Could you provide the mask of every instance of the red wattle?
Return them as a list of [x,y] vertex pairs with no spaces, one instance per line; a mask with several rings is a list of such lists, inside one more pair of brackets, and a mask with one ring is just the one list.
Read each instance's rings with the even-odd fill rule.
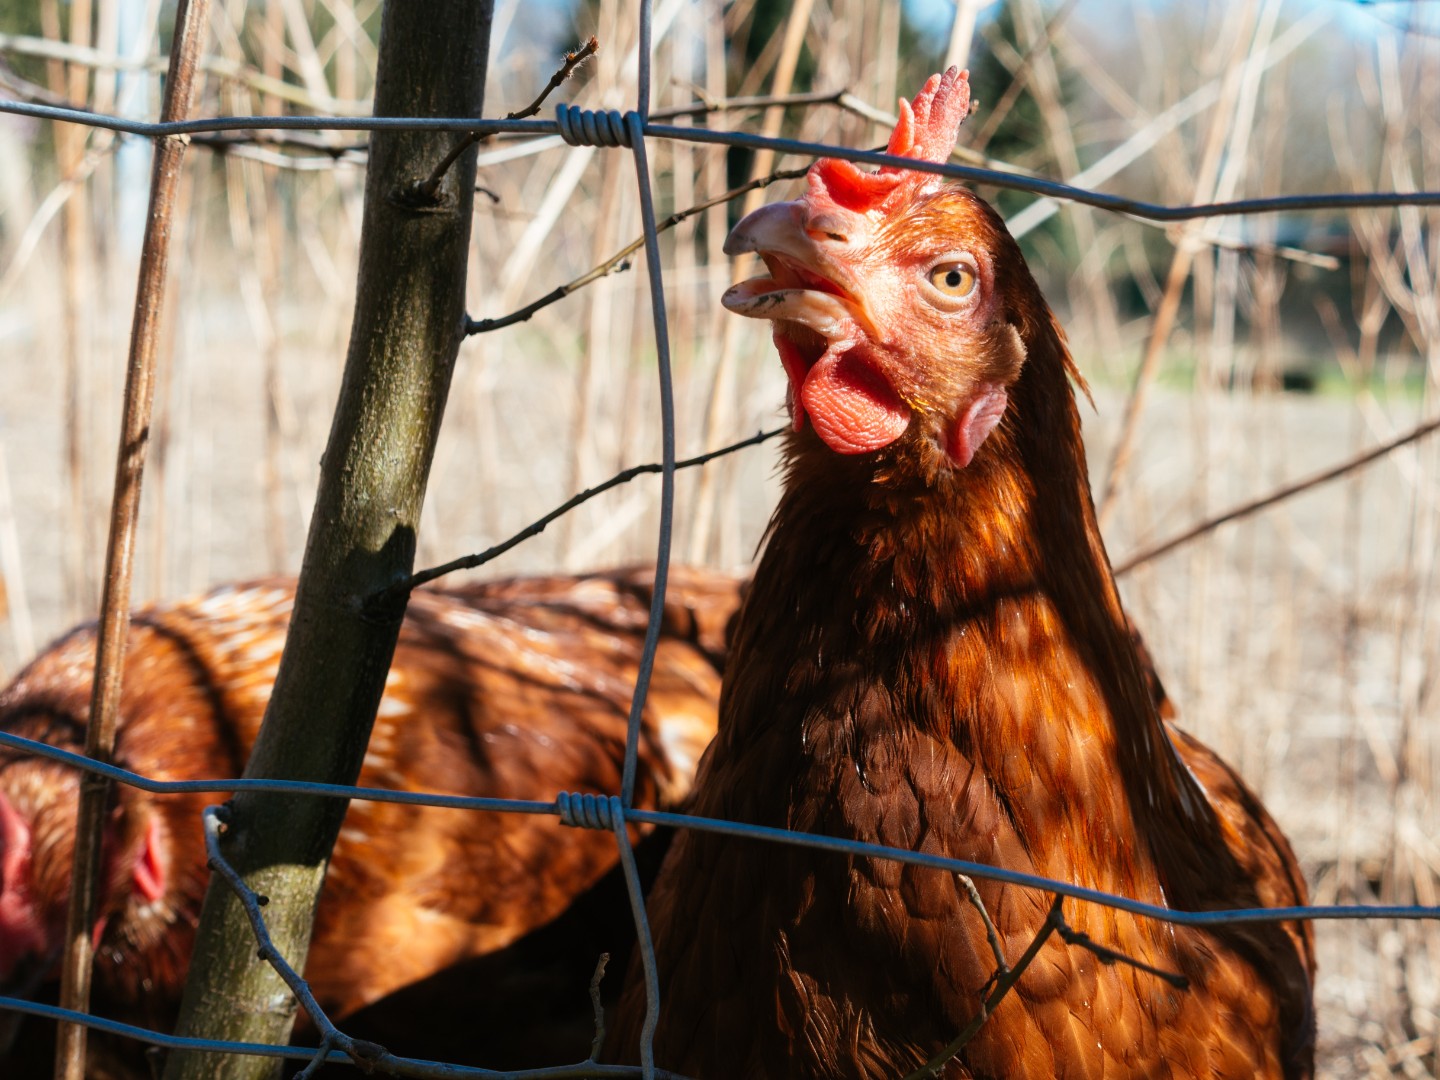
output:
[[908,429],[911,413],[886,380],[869,365],[850,352],[827,351],[808,371],[797,397],[820,438],[835,452],[845,454],[860,454],[880,449],[901,436]]

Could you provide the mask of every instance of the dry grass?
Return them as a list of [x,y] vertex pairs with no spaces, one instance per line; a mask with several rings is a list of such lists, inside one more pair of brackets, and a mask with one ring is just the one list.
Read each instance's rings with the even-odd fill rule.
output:
[[[1440,406],[1440,247],[1435,210],[1203,223],[1168,234],[1138,223],[1069,210],[1029,239],[1034,261],[1099,392],[1089,431],[1097,490],[1116,481],[1107,540],[1116,559],[1201,517],[1388,437]],[[1221,750],[1261,792],[1297,845],[1318,901],[1435,902],[1440,865],[1437,567],[1440,440],[1433,440],[1135,570],[1122,585],[1187,726]],[[1339,13],[1278,62],[1265,49],[1296,29],[1270,0],[1247,4],[1136,6],[1134,36],[1115,41],[1114,16],[1018,2],[1012,44],[983,9],[973,50],[983,121],[992,101],[1032,110],[1028,139],[986,147],[1046,176],[1064,177],[1096,161],[1174,103],[1213,83],[1219,103],[1151,141],[1134,165],[1100,186],[1170,201],[1304,190],[1440,188],[1440,120],[1410,103],[1440,100],[1440,40]],[[353,164],[307,172],[194,152],[176,251],[170,344],[142,525],[136,598],[188,592],[218,580],[296,567],[348,330],[362,172]],[[10,614],[0,621],[0,674],[94,607],[133,276],[134,162],[103,135],[52,144],[39,126],[0,117],[0,567]],[[500,540],[580,488],[658,453],[658,414],[643,267],[606,278],[512,329],[476,338],[463,351],[423,523],[421,562],[436,563]],[[883,108],[964,38],[907,39],[894,3],[816,0],[804,33],[752,41],[753,1],[657,0],[657,106],[793,86],[849,90]],[[639,233],[633,177],[623,155],[552,148],[483,168],[472,263],[472,315],[500,315],[589,269]],[[1322,923],[1319,998],[1325,1076],[1435,1076],[1440,1022],[1440,928],[1427,924]],[[784,387],[760,329],[716,312],[733,270],[719,250],[727,217],[713,210],[666,234],[664,246],[676,361],[680,454],[694,454],[776,423]],[[224,10],[211,50],[231,66],[210,79],[202,112],[362,108],[373,68],[374,0],[273,0]],[[634,0],[602,0],[571,28],[564,10],[499,0],[505,47],[496,53],[490,113],[528,103],[567,47],[594,31],[603,51],[560,96],[587,106],[622,106],[632,95]],[[777,490],[770,449],[680,479],[677,551],[684,558],[743,567],[757,542]],[[493,567],[498,574],[652,558],[656,485],[644,478],[591,504]],[[730,187],[722,150],[660,144],[651,154],[664,213]],[[882,131],[855,115],[821,107],[713,120],[871,146]],[[1136,415],[1129,466],[1111,476],[1134,368],[1148,353],[1154,378]],[[1304,397],[1275,392],[1283,371],[1323,368],[1333,392]],[[58,68],[42,78],[108,107],[114,87]],[[1275,244],[1348,256],[1340,271],[1319,271],[1275,252]],[[1316,84],[1314,71],[1356,71],[1354,85]],[[83,180],[63,205],[55,187],[74,169]],[[117,6],[98,0],[99,47]]]

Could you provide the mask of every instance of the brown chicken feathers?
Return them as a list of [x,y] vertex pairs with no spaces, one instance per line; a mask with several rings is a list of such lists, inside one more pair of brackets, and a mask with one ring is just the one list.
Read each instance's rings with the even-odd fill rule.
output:
[[[563,791],[619,791],[629,704],[648,616],[653,573],[639,570],[572,578],[529,578],[415,593],[411,599],[359,782],[363,786],[544,801]],[[336,1020],[459,961],[496,954],[553,920],[614,866],[618,851],[611,836],[562,826],[552,817],[356,802],[350,806],[328,871],[305,974],[321,1005]],[[131,622],[116,763],[157,780],[240,776],[269,699],[293,603],[294,581],[272,580],[223,587],[203,597],[141,609]],[[206,880],[200,813],[223,794],[153,795],[120,785],[107,829],[96,956],[96,1013],[168,1029],[182,989]],[[0,753],[0,993],[23,996],[51,977],[60,948],[70,881],[78,773],[65,766],[8,748]],[[738,602],[740,581],[724,574],[675,568],[672,575],[639,752],[637,805],[672,809],[688,796],[696,763],[714,731],[725,627]],[[83,748],[95,643],[94,627],[81,627],[48,648],[0,696],[0,729],[77,752]],[[590,1016],[584,984],[598,948],[581,956],[573,993],[582,1007],[582,1048],[590,1042]],[[0,1076],[31,1075],[9,1058],[0,1038]],[[143,1074],[92,1060],[88,1076]],[[21,1032],[16,1052],[37,1053],[41,1037]],[[553,1046],[534,1045],[530,1063],[553,1064]]]
[[[731,311],[772,321],[796,423],[786,449],[786,483],[757,573],[737,620],[721,696],[719,734],[700,765],[693,813],[845,837],[1023,871],[1183,910],[1304,904],[1305,888],[1287,841],[1252,793],[1214,753],[1161,720],[1131,638],[1095,520],[1072,382],[1080,382],[1060,331],[1003,222],[980,198],[926,173],[817,161],[800,200],[764,207],[735,226],[726,250],[757,252],[770,272],[725,294]],[[648,902],[663,991],[655,1063],[694,1078],[898,1078],[926,1063],[974,1017],[995,964],[980,920],[951,873],[682,830]],[[1200,930],[1068,900],[1064,918],[1099,944],[1190,981],[1188,990],[1052,938],[977,1034],[941,1072],[944,1077],[1189,1078],[1310,1077],[1313,1063],[1312,942],[1308,924],[1255,923]],[[951,69],[903,106],[890,153],[943,162],[970,107],[965,76]],[[977,881],[1011,963],[1041,929],[1051,898],[1038,891]],[[645,999],[634,967],[607,1045],[611,1056],[634,1061]]]

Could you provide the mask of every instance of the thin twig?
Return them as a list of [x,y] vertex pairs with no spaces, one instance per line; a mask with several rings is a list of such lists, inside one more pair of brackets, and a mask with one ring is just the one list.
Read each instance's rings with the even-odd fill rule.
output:
[[[549,95],[571,77],[575,70],[599,50],[599,41],[593,34],[580,49],[566,53],[563,64],[552,76],[550,80],[531,104],[520,110],[507,114],[506,120],[524,119],[537,114]],[[433,203],[440,184],[449,169],[467,149],[478,144],[488,137],[477,131],[464,135],[437,165],[426,180],[413,187],[412,194],[420,199]]]
[[604,1017],[604,1010],[600,992],[600,985],[610,958],[609,952],[601,952],[589,985],[589,991],[594,1019],[594,1032],[589,1060],[594,1061],[598,1060],[603,1044],[606,1032]]
[[1190,982],[1186,976],[1161,969],[1143,962],[1096,942],[1086,933],[1072,929],[1057,909],[1050,914],[1057,933],[1067,944],[1085,949],[1093,954],[1102,964],[1111,965],[1118,963],[1130,966],[1158,977],[1176,989],[1189,990]]
[[316,155],[339,159],[359,156],[362,161],[368,150],[368,143],[335,144],[316,134],[301,131],[291,132],[256,130],[258,131],[220,132],[190,136],[192,143],[223,154],[238,147],[250,145],[275,146],[313,151]]
[[933,1080],[944,1066],[959,1053],[978,1032],[1035,958],[1050,936],[1058,929],[1063,896],[1055,895],[1044,922],[1025,951],[1013,967],[1002,973],[998,972],[987,985],[991,987],[979,1010],[951,1043],[920,1067],[907,1075],[903,1080]]
[[[641,235],[617,253],[578,278],[560,286],[529,304],[507,315],[490,319],[472,320],[467,323],[466,333],[471,335],[493,331],[528,320],[539,311],[555,303],[581,288],[616,272],[622,272],[630,268],[629,258],[643,247],[646,238]],[[805,175],[807,167],[772,172],[703,202],[676,213],[658,223],[657,234],[673,228],[687,219],[714,207],[733,200],[751,191],[762,189],[778,181],[796,179]]]
[[1314,487],[1342,477],[1440,429],[1440,416],[1423,423],[1406,433],[1333,467],[1282,487],[1262,497],[1242,504],[1193,526],[1179,534],[1131,556],[1114,567],[1115,576],[1122,575],[1225,524],[1246,517]]
[[[295,1080],[308,1080],[338,1052],[366,1074],[378,1072],[394,1076],[425,1077],[480,1075],[482,1070],[457,1069],[447,1065],[397,1057],[381,1045],[344,1034],[330,1020],[303,977],[289,964],[274,946],[262,910],[269,900],[253,891],[223,855],[219,841],[228,826],[229,806],[211,806],[204,809],[202,817],[208,868],[236,895],[245,912],[258,946],[258,957],[270,965],[285,983],[315,1027],[320,1039],[311,1059]],[[506,1075],[517,1077],[632,1075],[636,1070],[596,1065],[593,1059],[576,1066],[522,1071]],[[591,982],[592,999],[598,1009],[598,982],[609,956],[603,954]],[[603,1023],[598,1023],[596,1047],[603,1034]]]
[[301,1080],[312,1076],[327,1060],[332,1049],[347,1055],[363,1072],[370,1073],[378,1062],[388,1056],[388,1051],[377,1044],[348,1037],[338,1030],[315,999],[307,983],[283,957],[273,944],[261,909],[269,900],[255,893],[224,857],[220,849],[220,837],[228,827],[229,808],[222,806],[212,806],[204,809],[202,816],[208,868],[225,882],[243,906],[258,944],[258,956],[272,967],[293,993],[320,1035],[320,1045],[311,1061],[296,1079]]
[[[577,494],[506,540],[479,553],[466,556],[414,574],[372,596],[367,602],[367,607],[381,610],[416,588],[450,573],[483,565],[528,539],[543,532],[546,527],[564,514],[604,492],[628,482],[643,474],[662,472],[662,463],[655,462],[629,467],[602,483]],[[783,427],[761,432],[727,446],[675,463],[675,469],[694,467],[745,448],[762,443],[788,429]]]
[[997,930],[972,878],[964,874],[956,874],[957,878],[966,892],[970,902],[980,916],[985,927],[987,939],[997,965],[997,977],[1009,971]]
[[[61,60],[73,67],[85,67],[108,72],[141,71],[163,73],[168,70],[170,59],[167,55],[147,54],[143,51],[125,55],[38,37],[0,33],[0,52]],[[346,100],[314,96],[301,87],[261,73],[248,64],[216,56],[201,58],[198,69],[222,79],[241,82],[256,91],[314,111],[357,117],[370,116],[373,103],[369,100]]]
[[596,54],[599,48],[599,41],[593,34],[580,49],[566,54],[562,67],[558,70],[532,103],[520,111],[509,114],[510,119],[523,119],[537,114],[550,94],[570,78],[574,71],[588,59]]

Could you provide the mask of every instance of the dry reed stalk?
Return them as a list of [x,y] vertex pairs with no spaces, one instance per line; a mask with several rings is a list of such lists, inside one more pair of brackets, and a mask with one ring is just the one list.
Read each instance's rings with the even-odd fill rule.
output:
[[[790,93],[815,0],[796,0],[789,10],[769,86],[769,94],[782,96]],[[766,109],[759,132],[766,137],[777,137],[781,132],[785,117],[785,110],[779,106]],[[755,155],[748,179],[753,180],[774,170],[775,152],[761,149]],[[763,191],[757,190],[747,196],[741,210],[742,216],[759,207],[766,197]],[[736,260],[736,279],[742,278],[752,261],[742,257]]]
[[[151,480],[147,525],[150,555],[148,588],[141,591],[142,596],[167,596],[174,584],[170,569],[173,556],[171,506],[195,506],[182,492],[195,490],[194,481],[172,484],[172,461],[176,448],[172,387],[193,367],[186,355],[189,350],[177,349],[177,337],[181,327],[181,302],[163,308],[157,333],[158,358],[155,375],[155,399],[160,403],[155,412],[147,467]],[[172,249],[186,252],[186,263],[198,266],[204,246],[204,220],[195,221],[192,212],[197,179],[194,168],[181,171],[170,235]]]
[[881,3],[876,5],[874,36],[875,47],[874,72],[871,81],[873,88],[872,100],[888,105],[897,100],[899,88],[898,83],[902,4]]
[[[1349,728],[1337,745],[1340,798],[1335,802],[1336,816],[1332,829],[1337,865],[1337,886],[1341,899],[1359,899],[1358,821],[1360,765],[1355,717],[1362,706],[1359,690],[1358,626],[1361,616],[1361,589],[1364,578],[1361,537],[1364,484],[1358,474],[1347,486],[1342,531],[1342,557],[1350,567],[1351,585],[1341,659],[1341,682],[1349,691]],[[1388,305],[1375,275],[1363,274],[1364,293],[1360,312],[1358,346],[1352,351],[1332,302],[1323,297],[1318,309],[1356,401],[1375,403],[1370,385],[1374,370],[1380,332],[1388,316]],[[1349,425],[1352,454],[1359,447],[1362,436],[1362,411],[1357,407]]]
[[9,470],[4,441],[0,441],[0,618],[7,622],[13,646],[16,666],[23,665],[35,654],[36,644],[27,585],[23,568],[15,502],[9,480]]
[[[149,435],[159,312],[162,308],[167,267],[169,231],[185,144],[181,139],[163,139],[156,145],[150,208],[138,282],[120,442],[118,450],[94,678],[85,744],[86,755],[105,762],[113,757],[130,602],[132,566],[142,478]],[[103,824],[108,809],[109,781],[88,777],[80,786],[70,899],[61,969],[61,1006],[83,1012],[88,1006]],[[201,50],[208,11],[208,0],[182,0],[176,15],[175,42],[162,116],[166,120],[184,119],[189,113],[197,58]],[[63,1024],[58,1027],[55,1073],[57,1080],[80,1080],[85,1071],[87,1032],[79,1025]]]
[[[89,268],[92,264],[85,182],[93,168],[82,171],[89,132],[83,127],[60,124],[55,131],[56,158],[60,180],[74,184],[61,210],[60,350],[62,358],[67,495],[66,549],[67,617],[73,620],[94,609],[94,587],[88,564],[94,532],[88,506],[85,434],[88,428],[81,388],[90,367],[88,351],[90,340],[82,313],[90,291]],[[81,106],[87,100],[87,69],[81,65],[47,64],[51,92]],[[92,10],[89,0],[79,0],[69,8],[69,45],[77,50],[89,48]],[[63,40],[57,0],[42,0],[41,21],[47,39]]]
[[[703,341],[704,367],[708,389],[704,411],[703,444],[713,446],[732,425],[734,413],[734,367],[732,326],[737,320],[727,318],[722,306],[712,301]],[[734,464],[725,460],[703,470],[695,486],[688,523],[687,559],[700,565],[718,556],[713,519],[718,512],[736,513],[733,499],[725,500],[723,493],[731,490]],[[722,22],[711,19],[705,23],[705,94],[710,99],[726,97],[725,35]],[[728,231],[726,213],[717,209],[705,214],[705,241],[706,263],[713,273],[729,275],[728,259],[722,248]],[[706,159],[706,186],[711,193],[726,188],[726,156],[723,148],[711,148]]]
[[305,9],[300,0],[280,0],[293,59],[291,69],[322,112],[333,112],[331,104],[336,98],[325,72],[325,65],[318,53]]
[[[249,321],[261,367],[265,422],[264,445],[260,456],[264,537],[269,572],[280,572],[287,563],[287,546],[283,507],[282,444],[278,410],[275,403],[279,395],[279,333],[275,322],[278,276],[269,241],[269,214],[265,180],[260,163],[229,157],[224,164],[230,235],[237,260],[239,292]],[[242,101],[232,102],[232,108],[250,104],[246,94]]]
[[[1014,54],[1013,50],[991,50],[1011,74],[1010,83],[995,102],[983,106],[985,115],[974,132],[967,139],[968,146],[977,151],[983,151],[1013,109],[1021,94],[1030,86],[1034,65],[1041,51],[1049,49],[1055,41],[1057,31],[1074,9],[1078,0],[1066,0],[1046,22],[1038,38],[1033,36],[1024,55]],[[1087,80],[1092,74],[1086,71]]]
[[[1265,724],[1256,726],[1257,737],[1263,735],[1256,754],[1260,768],[1253,776],[1263,799],[1268,793],[1270,778],[1281,770],[1278,749],[1287,745],[1291,717],[1298,714],[1300,665],[1299,632],[1303,622],[1299,608],[1296,570],[1292,564],[1279,571],[1278,602],[1263,609],[1258,590],[1252,591],[1247,614],[1251,625],[1268,615],[1275,621],[1248,639],[1257,646],[1246,652],[1266,651],[1265,662],[1253,670],[1253,679],[1259,684],[1267,675],[1288,692],[1272,694]],[[1262,248],[1253,255],[1255,308],[1252,323],[1258,329],[1260,385],[1267,391],[1264,399],[1257,400],[1250,428],[1270,432],[1273,484],[1287,471],[1288,444],[1279,425],[1266,425],[1259,404],[1275,405],[1274,392],[1284,385],[1284,345],[1281,301],[1289,270],[1282,259]],[[1276,149],[1283,145],[1289,107],[1283,81],[1269,84],[1264,115],[1266,130],[1260,142],[1264,190],[1281,190],[1286,157]],[[1292,506],[1286,505],[1277,519],[1280,531],[1293,535],[1296,525]],[[1250,580],[1262,582],[1266,574],[1258,565]],[[1236,711],[1245,707],[1244,699],[1237,694]],[[1273,220],[1262,226],[1274,237]]]
[[[279,169],[267,165],[247,175],[247,185],[261,207],[257,249],[262,300],[271,322],[271,335],[264,353],[265,439],[264,484],[271,571],[279,572],[289,565],[289,546],[285,520],[286,458],[294,452],[297,425],[282,370],[282,339],[278,323],[282,294],[282,276],[287,236],[274,196],[277,191]],[[270,36],[283,34],[284,12],[279,0],[267,0],[263,15]],[[281,57],[276,49],[266,49],[260,58],[265,75],[278,79],[281,74]],[[263,94],[259,103],[262,114],[283,115],[286,104],[274,94]],[[342,85],[337,71],[337,97],[351,100],[360,94],[358,83],[351,77]],[[295,502],[303,504],[298,483],[294,487]],[[351,10],[341,4],[336,16]],[[299,475],[292,462],[291,474]],[[357,43],[353,52],[361,51]]]
[[[740,79],[735,92],[737,96],[757,95],[772,77],[785,42],[785,35],[773,35],[761,49],[754,62],[748,68]],[[749,35],[753,20],[747,20],[742,31],[735,33],[730,39],[730,49],[743,56],[745,49],[745,40]]]
[[[768,92],[775,96],[789,95],[814,6],[813,0],[797,0],[788,13],[783,34],[774,37],[740,86],[740,95],[758,91],[763,72],[774,62]],[[721,343],[713,373],[704,429],[705,445],[715,445],[734,425],[735,366],[738,330],[733,319],[722,320]],[[718,555],[723,564],[732,550],[729,545],[712,546],[710,533],[728,517],[719,513],[727,480],[733,478],[733,465],[720,468],[704,470],[697,487],[690,547],[691,559],[698,561]],[[764,112],[760,133],[768,137],[779,136],[785,119],[784,107],[771,107]],[[748,179],[752,181],[774,171],[775,152],[763,149],[755,154]],[[730,266],[731,282],[737,282],[751,275],[755,257],[748,252],[737,257]],[[758,208],[768,196],[764,190],[758,188],[747,195],[740,210],[742,216]]]
[[[266,557],[264,568],[271,573],[283,571],[288,561],[284,506],[284,435],[282,418],[285,414],[280,371],[280,335],[277,321],[280,286],[276,252],[284,237],[277,214],[271,213],[269,195],[276,168],[229,154],[224,162],[227,215],[231,245],[237,260],[239,292],[251,328],[260,365],[264,424],[263,444],[260,455],[261,517]],[[233,84],[226,89],[228,111],[237,116],[255,112],[277,116],[283,104],[271,94],[256,102],[256,95],[247,88]],[[239,26],[226,22],[221,25],[228,28],[220,43],[221,51],[234,61],[245,59]],[[265,36],[279,35],[275,40],[283,44],[284,10],[280,4],[271,2],[265,10]],[[278,75],[282,67],[275,49],[265,49],[260,60],[267,74]]]
[[[1030,86],[1045,125],[1053,157],[1061,175],[1076,175],[1081,169],[1072,123],[1062,101],[1060,79],[1051,45],[1055,27],[1069,9],[1064,8],[1047,22],[1037,0],[1026,0],[1016,6],[1016,26],[1025,34],[1028,59],[1032,58]],[[1118,350],[1118,320],[1104,267],[1098,256],[1097,233],[1094,211],[1087,207],[1072,204],[1067,213],[1079,252],[1094,254],[1094,258],[1082,258],[1079,276],[1084,286],[1084,303],[1072,288],[1071,305],[1073,310],[1086,312],[1095,350],[1102,355],[1114,355]]]
[[[149,545],[148,587],[140,589],[141,599],[167,596],[177,586],[174,566],[179,564],[175,507],[185,509],[191,526],[195,517],[204,514],[208,501],[198,496],[210,487],[213,469],[188,469],[173,466],[183,443],[176,436],[176,430],[194,430],[192,425],[177,424],[174,390],[191,382],[199,366],[192,362],[189,348],[176,347],[185,325],[187,291],[182,286],[191,279],[181,278],[182,289],[175,303],[165,305],[159,316],[154,397],[159,404],[154,413],[147,468],[151,480],[146,523]],[[199,266],[207,246],[207,215],[193,213],[195,205],[205,206],[210,169],[190,167],[180,171],[169,237],[170,250],[182,252],[181,265]],[[183,587],[192,589],[210,586],[207,560],[209,544],[191,539],[191,558]],[[207,80],[204,65],[197,62],[191,100],[204,100]],[[212,28],[223,33],[230,24],[222,18],[212,20]]]
[[[1396,628],[1396,694],[1400,704],[1399,761],[1400,775],[1395,790],[1395,824],[1387,882],[1394,894],[1417,898],[1434,892],[1434,877],[1406,841],[1407,835],[1422,836],[1437,827],[1433,801],[1435,739],[1419,710],[1425,677],[1421,665],[1435,606],[1436,548],[1440,543],[1440,516],[1434,499],[1416,497],[1410,506],[1404,576],[1413,593]],[[1392,296],[1392,303],[1411,314],[1412,341],[1425,366],[1421,410],[1433,409],[1440,396],[1440,306],[1418,214],[1403,208],[1397,213],[1405,295]],[[1385,36],[1377,40],[1378,79],[1385,137],[1381,168],[1400,191],[1415,189],[1411,157],[1406,144],[1412,132],[1409,103],[1421,88],[1417,51],[1409,49],[1405,71],[1393,37]],[[1438,946],[1432,933],[1401,928],[1408,947],[1398,959],[1397,999],[1400,1031],[1408,1041],[1421,1037],[1414,1016],[1427,1010],[1433,1021],[1438,1000],[1432,983]],[[1417,493],[1435,491],[1440,481],[1440,461],[1432,448],[1416,447]],[[1429,946],[1431,972],[1425,972],[1417,946]]]
[[[1115,510],[1115,498],[1134,449],[1139,421],[1173,329],[1197,250],[1193,238],[1205,225],[1203,220],[1188,223],[1180,229],[1161,301],[1137,372],[1099,499],[1098,518],[1103,530]],[[1260,0],[1251,0],[1232,9],[1235,23],[1229,35],[1230,43],[1219,100],[1213,116],[1192,195],[1192,202],[1212,201],[1220,189],[1221,170],[1227,141],[1233,153],[1242,154],[1245,142],[1237,138],[1237,125],[1244,111],[1239,108],[1253,62],[1259,52],[1263,25],[1273,26],[1273,20],[1261,20]],[[1277,0],[1263,0],[1268,9],[1278,10]],[[1248,123],[1240,126],[1248,136]]]
[[954,66],[964,69],[968,67],[972,51],[972,45],[978,16],[981,11],[990,6],[993,0],[956,0],[956,12],[952,23],[943,64],[944,69]]
[[[95,242],[98,277],[102,278],[107,296],[112,288],[128,286],[128,273],[117,266],[116,245],[105,241],[115,233],[117,223],[113,209],[116,204],[114,160],[107,154],[101,159],[90,185],[90,195],[94,209],[91,226],[99,232]],[[101,52],[113,54],[118,52],[120,1],[116,0],[97,0],[95,7],[95,46]],[[88,99],[90,107],[99,112],[109,113],[114,111],[118,79],[112,74],[107,78],[96,72],[93,77],[93,85]]]
[[[703,306],[707,318],[711,295],[701,287],[708,278],[702,278],[697,242],[699,221],[691,219],[676,225],[669,237],[672,269],[667,279],[671,283],[668,295],[672,312],[671,331],[676,369],[687,381],[695,371],[700,351],[699,325]],[[698,200],[697,163],[704,160],[704,151],[695,144],[678,141],[656,145],[657,168],[663,176],[665,159],[670,159],[671,205],[676,208],[694,206]],[[676,104],[689,104],[689,87],[695,84],[695,52],[691,44],[699,39],[697,9],[693,5],[686,8],[680,29],[667,51],[672,102]],[[677,412],[687,417],[694,408],[688,394],[677,400]],[[695,121],[681,116],[675,122],[687,126]]]
[[[169,61],[166,55],[152,55],[145,51],[127,56],[94,48],[78,48],[65,42],[12,34],[0,34],[0,50],[44,58],[50,66],[78,65],[103,72],[150,72],[158,75],[165,73]],[[230,81],[238,81],[259,92],[279,98],[303,109],[345,117],[362,117],[372,115],[370,100],[317,99],[300,86],[267,76],[250,66],[214,57],[202,60],[201,69],[207,74]],[[152,11],[159,6],[150,0]],[[147,18],[148,25],[154,18]]]
[[[601,394],[614,375],[611,348],[616,282],[608,278],[595,283],[587,295],[586,344],[581,353],[579,378],[573,415],[571,452],[565,490],[579,490],[584,486],[589,465],[596,457],[595,421],[601,414]],[[628,192],[633,167],[631,163],[612,154],[604,160],[592,248],[592,262],[598,263],[609,255],[616,245],[615,225],[620,215],[621,192]],[[560,543],[566,566],[575,566],[577,515],[569,515],[563,520]]]
[[[1211,728],[1218,715],[1223,726],[1227,719],[1214,703],[1219,689],[1209,673],[1225,669],[1224,658],[1217,654],[1221,611],[1216,609],[1217,556],[1222,554],[1212,533],[1207,543],[1195,545],[1186,561],[1185,576],[1187,606],[1184,615],[1187,673],[1194,704],[1187,698],[1186,715],[1198,718],[1196,729],[1222,747],[1229,747],[1231,731]],[[1192,316],[1196,372],[1191,384],[1186,419],[1188,423],[1191,460],[1195,462],[1184,494],[1188,514],[1207,517],[1213,498],[1212,487],[1218,472],[1212,453],[1211,426],[1215,419],[1214,380],[1208,370],[1215,360],[1211,348],[1215,294],[1214,265],[1209,259],[1197,259],[1187,273],[1193,279]]]

